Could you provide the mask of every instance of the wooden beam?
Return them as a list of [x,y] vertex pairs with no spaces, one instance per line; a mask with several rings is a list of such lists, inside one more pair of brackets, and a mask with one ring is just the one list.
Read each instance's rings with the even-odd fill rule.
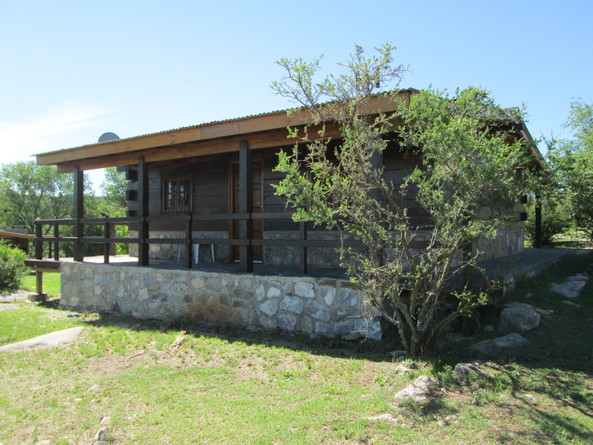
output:
[[[145,149],[139,153],[145,157],[145,161],[150,163],[191,158],[237,152],[241,142],[245,140],[245,136],[197,142],[179,145]],[[63,173],[71,172],[75,165],[81,165],[85,170],[126,165],[137,162],[138,153],[123,153],[104,157],[94,157],[74,162],[66,162],[58,164],[58,172]],[[250,150],[256,150],[260,149],[288,147],[303,141],[287,138],[287,131],[285,128],[277,131],[251,135],[248,139]],[[337,138],[342,136],[337,125],[329,124],[326,131],[326,136],[330,138]]]
[[[251,153],[248,142],[244,141],[240,143],[239,154],[239,213],[251,213],[253,205],[253,173]],[[246,272],[253,272],[253,247],[250,245],[239,246],[239,258],[241,271]],[[252,239],[253,231],[253,221],[250,218],[239,221],[239,237],[243,239]]]
[[74,193],[73,216],[77,221],[74,225],[74,235],[77,239],[74,243],[74,260],[77,261],[82,262],[84,257],[84,247],[80,240],[83,236],[84,226],[79,220],[84,217],[84,171],[79,166],[75,166],[73,171],[74,177]]
[[149,215],[148,209],[149,201],[149,192],[148,169],[144,157],[140,156],[138,160],[138,210],[139,216],[144,219],[139,224],[138,236],[140,241],[138,247],[138,263],[142,266],[149,266],[149,245],[146,241],[149,237],[149,229],[148,222],[146,219]]
[[[285,131],[286,128],[308,124],[313,120],[310,110],[302,109],[293,112],[289,115],[286,111],[281,111],[262,115],[200,125],[99,144],[95,144],[36,155],[38,165],[52,165],[85,160],[90,158],[124,154],[130,154],[137,159],[139,152],[148,149],[182,144],[199,141],[210,141],[214,139],[238,137],[250,140],[250,145],[255,148],[251,142],[251,134],[281,129]],[[398,103],[389,98],[377,96],[370,99],[367,105],[361,111],[362,113],[389,112],[397,109]],[[402,91],[398,96],[405,102],[409,101],[410,91]],[[132,161],[128,165],[136,163]],[[152,162],[147,158],[147,162]]]

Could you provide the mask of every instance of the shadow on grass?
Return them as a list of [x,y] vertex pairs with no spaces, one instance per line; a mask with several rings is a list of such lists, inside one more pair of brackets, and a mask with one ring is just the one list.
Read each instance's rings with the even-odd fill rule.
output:
[[163,321],[153,320],[141,320],[113,314],[99,314],[98,319],[85,321],[82,323],[96,327],[116,327],[128,329],[135,331],[153,331],[157,332],[184,331],[189,335],[196,337],[212,337],[224,340],[230,343],[240,342],[249,346],[253,345],[286,348],[296,351],[301,351],[318,355],[323,355],[331,357],[361,359],[380,362],[393,360],[392,350],[402,348],[393,343],[370,340],[347,341],[339,337],[317,337],[313,338],[308,335],[276,329],[260,329],[254,330],[231,324],[204,323],[185,319],[176,319]]

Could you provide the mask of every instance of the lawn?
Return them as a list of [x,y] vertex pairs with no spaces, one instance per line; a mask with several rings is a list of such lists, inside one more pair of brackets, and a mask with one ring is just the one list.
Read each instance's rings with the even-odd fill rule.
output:
[[[508,298],[555,311],[539,328],[523,335],[533,344],[516,356],[486,360],[482,367],[488,378],[464,380],[454,377],[452,370],[456,362],[477,358],[465,349],[469,344],[496,334],[480,334],[469,340],[449,343],[437,357],[415,361],[416,368],[408,375],[399,375],[391,346],[369,342],[349,343],[334,339],[316,340],[280,332],[252,332],[231,326],[187,325],[146,321],[89,313],[72,319],[51,300],[45,304],[19,303],[16,311],[0,311],[0,345],[72,326],[86,326],[85,334],[75,344],[59,349],[0,354],[0,444],[33,444],[48,439],[50,444],[91,443],[95,432],[104,425],[109,427],[108,439],[112,444],[271,443],[381,444],[404,443],[439,444],[446,443],[593,443],[593,279],[571,306],[547,290],[550,282],[587,269],[593,261],[592,255],[568,257],[544,277],[520,281],[520,288]],[[439,377],[440,388],[427,402],[398,402],[393,395],[421,374]]]
[[[60,273],[43,273],[43,292],[47,294],[50,297],[56,297],[60,296]],[[36,276],[33,274],[27,274],[23,279],[21,283],[21,288],[28,291],[35,292],[37,291],[36,284]]]

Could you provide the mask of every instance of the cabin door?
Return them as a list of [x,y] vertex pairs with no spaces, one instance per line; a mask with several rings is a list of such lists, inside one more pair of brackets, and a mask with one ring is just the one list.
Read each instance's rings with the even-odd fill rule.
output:
[[[253,195],[253,213],[260,213],[264,211],[263,178],[263,160],[259,159],[252,161]],[[233,161],[230,167],[230,185],[231,189],[229,207],[230,213],[239,213],[239,162]],[[255,219],[253,222],[253,239],[263,239],[264,229],[263,219]],[[230,238],[239,238],[239,221],[230,221],[229,226]],[[253,257],[254,261],[263,262],[263,246],[253,246]],[[230,246],[230,261],[239,261],[239,250],[238,246]]]

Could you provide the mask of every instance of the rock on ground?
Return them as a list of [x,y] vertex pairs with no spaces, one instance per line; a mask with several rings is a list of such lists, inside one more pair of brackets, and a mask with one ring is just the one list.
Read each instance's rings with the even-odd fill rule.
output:
[[404,400],[425,401],[433,390],[440,384],[436,378],[428,376],[420,376],[412,383],[402,390],[395,394],[394,398]]
[[460,363],[456,364],[453,372],[454,376],[459,377],[465,377],[469,376],[476,377],[486,377],[486,374],[482,371],[479,368],[482,363],[479,359],[469,363]]
[[540,323],[540,315],[532,305],[514,302],[506,305],[501,313],[498,329],[500,332],[525,331],[529,331],[538,327]]
[[19,306],[13,304],[7,303],[2,303],[4,304],[0,304],[0,312],[4,312],[13,311],[19,309]]
[[475,344],[470,347],[470,349],[483,354],[495,354],[521,347],[527,346],[531,343],[519,334],[517,333],[512,333],[499,338],[487,340]]
[[578,297],[583,287],[586,285],[587,281],[585,280],[570,280],[571,278],[575,278],[576,276],[572,277],[569,277],[566,282],[561,284],[553,283],[550,286],[550,290],[563,296],[567,298],[573,299]]
[[83,327],[75,327],[59,331],[54,332],[27,340],[12,344],[0,347],[0,351],[19,351],[37,348],[48,348],[55,347],[70,343],[72,342],[81,335],[85,328]]

